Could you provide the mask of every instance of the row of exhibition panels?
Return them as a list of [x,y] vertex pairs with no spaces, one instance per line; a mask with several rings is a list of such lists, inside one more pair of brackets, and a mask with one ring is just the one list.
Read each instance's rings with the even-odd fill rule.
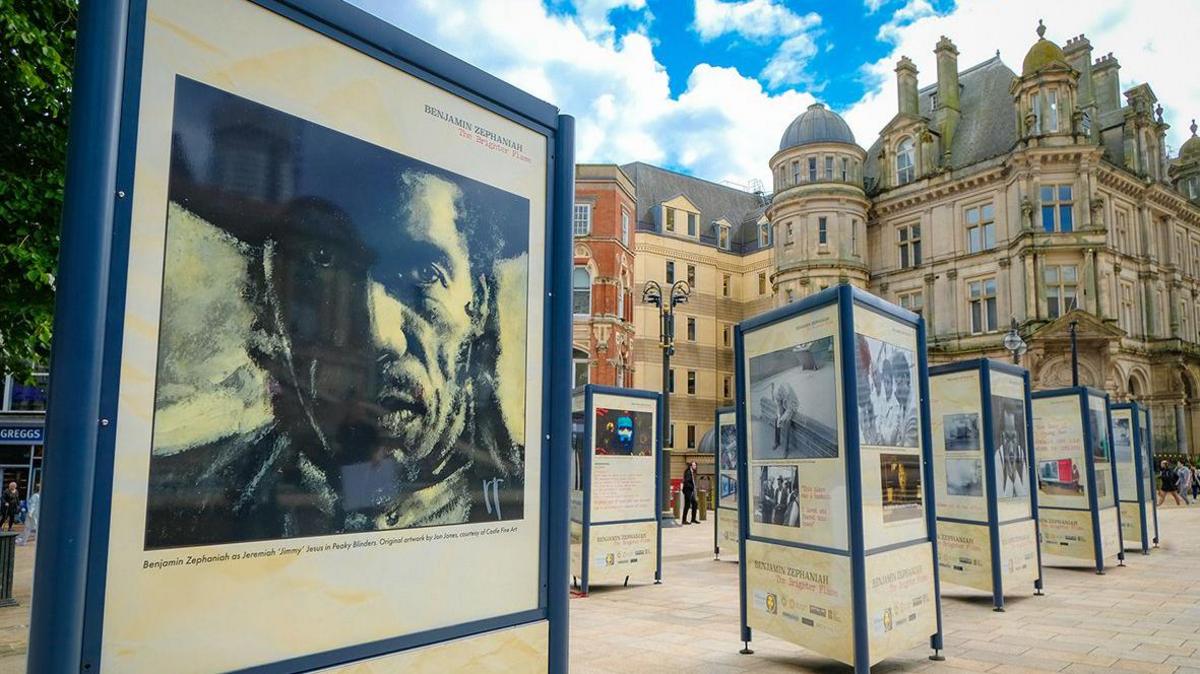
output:
[[[741,324],[736,331],[737,404],[717,411],[714,426],[716,479],[715,556],[740,560],[741,629],[746,651],[756,629],[863,670],[912,647],[928,644],[939,660],[942,647],[940,582],[991,592],[996,611],[1003,611],[1005,595],[1043,590],[1042,564],[1086,565],[1101,573],[1115,561],[1123,565],[1126,548],[1149,552],[1158,541],[1149,412],[1136,403],[1112,404],[1105,392],[1082,387],[1032,392],[1026,369],[985,358],[928,367],[921,317],[848,286],[840,286]],[[589,386],[575,391],[572,408],[573,489],[571,527],[572,576],[585,595],[590,584],[661,580],[658,477],[662,468],[660,398],[656,393]]]

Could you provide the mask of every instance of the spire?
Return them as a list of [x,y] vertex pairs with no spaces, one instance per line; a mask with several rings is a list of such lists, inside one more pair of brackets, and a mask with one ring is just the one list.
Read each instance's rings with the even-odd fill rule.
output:
[[1041,19],[1039,19],[1038,26],[1036,30],[1039,39],[1044,39],[1044,35],[1046,31],[1046,27]]
[[1190,130],[1194,138],[1197,134],[1197,124],[1195,119],[1193,119],[1190,126]]

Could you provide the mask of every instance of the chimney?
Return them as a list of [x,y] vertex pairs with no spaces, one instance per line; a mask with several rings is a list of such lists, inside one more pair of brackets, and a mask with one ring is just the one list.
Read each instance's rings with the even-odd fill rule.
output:
[[1092,47],[1089,40],[1082,34],[1068,40],[1063,49],[1064,54],[1069,65],[1079,73],[1077,96],[1079,109],[1085,111],[1095,106],[1095,95],[1092,77]]
[[937,62],[937,103],[934,110],[935,122],[940,135],[944,155],[948,158],[960,111],[959,98],[959,85],[957,65],[958,51],[955,46],[946,36],[942,36],[934,51]]
[[1122,105],[1121,100],[1119,78],[1119,63],[1111,52],[1096,60],[1092,67],[1092,85],[1099,112],[1104,113],[1120,109]]
[[919,116],[918,89],[918,71],[914,63],[906,56],[902,56],[898,62],[895,70],[897,77],[899,114]]

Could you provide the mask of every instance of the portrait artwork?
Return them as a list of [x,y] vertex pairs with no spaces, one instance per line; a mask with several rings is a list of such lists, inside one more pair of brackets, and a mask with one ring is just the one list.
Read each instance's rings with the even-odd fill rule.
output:
[[918,518],[923,515],[922,480],[919,454],[903,454],[881,453],[879,457],[880,466],[883,513],[883,522],[888,523]]
[[1025,414],[1025,405],[1023,400],[998,396],[993,396],[991,400],[992,406],[992,424],[994,453],[993,457],[998,498],[1021,498],[1030,495],[1028,438]]
[[860,441],[863,445],[889,447],[917,448],[919,440],[919,429],[917,412],[916,361],[914,351],[861,334],[856,334],[857,383]]
[[173,115],[165,247],[145,540],[145,549],[216,544],[520,519],[524,517],[527,305],[530,203],[526,199],[205,84],[177,76]]
[[652,443],[653,435],[653,415],[648,412],[601,408],[596,408],[595,413],[595,454],[611,456],[651,456],[653,449]]

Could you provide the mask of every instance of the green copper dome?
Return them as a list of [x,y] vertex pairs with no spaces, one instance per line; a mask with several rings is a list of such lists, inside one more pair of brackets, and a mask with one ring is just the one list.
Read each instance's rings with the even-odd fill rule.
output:
[[1026,77],[1037,72],[1052,63],[1066,64],[1066,58],[1061,48],[1053,42],[1044,38],[1045,27],[1040,19],[1037,31],[1039,39],[1030,49],[1024,59],[1022,69],[1022,76]]

